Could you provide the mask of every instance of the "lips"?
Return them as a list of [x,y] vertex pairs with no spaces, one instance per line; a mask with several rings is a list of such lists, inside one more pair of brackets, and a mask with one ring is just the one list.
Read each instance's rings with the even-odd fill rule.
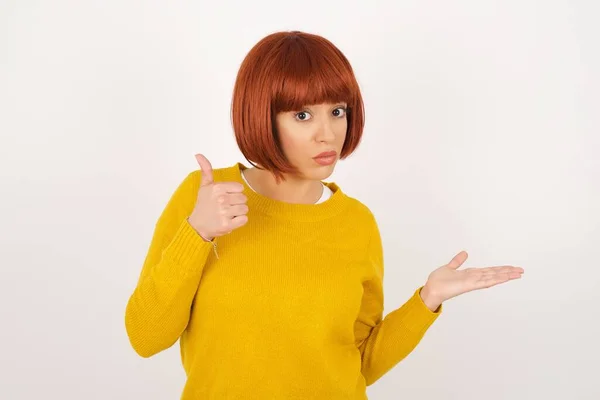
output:
[[337,158],[337,153],[334,151],[327,151],[329,152],[325,152],[321,153],[313,158],[317,164],[322,165],[320,166],[325,166],[333,164]]
[[337,153],[334,151],[329,151],[327,152],[323,152],[314,157],[315,159],[320,158],[328,158],[336,156]]

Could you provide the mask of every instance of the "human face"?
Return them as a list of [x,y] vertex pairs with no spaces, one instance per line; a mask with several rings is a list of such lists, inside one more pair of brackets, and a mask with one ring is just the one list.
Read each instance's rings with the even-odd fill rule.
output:
[[[312,180],[322,180],[331,175],[338,160],[346,137],[347,129],[346,103],[326,103],[315,105],[308,105],[299,110],[278,113],[276,117],[276,127],[281,145],[284,153],[291,164],[298,168],[300,174],[300,178]],[[315,158],[323,152],[336,152],[331,158]]]

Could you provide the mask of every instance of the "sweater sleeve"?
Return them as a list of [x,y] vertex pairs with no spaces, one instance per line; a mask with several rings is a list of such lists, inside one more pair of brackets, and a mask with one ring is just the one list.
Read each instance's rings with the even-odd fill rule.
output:
[[365,378],[367,386],[371,385],[411,353],[421,340],[425,333],[441,313],[442,305],[434,313],[425,305],[420,296],[421,286],[417,289],[409,299],[399,308],[392,311],[383,318],[384,301],[383,282],[384,271],[382,243],[376,223],[368,246],[367,257],[368,267],[372,269],[372,279],[363,283],[364,290],[361,308],[355,324],[355,338],[362,357],[362,373]]
[[187,218],[195,203],[199,186],[198,177],[192,171],[175,190],[155,225],[153,236],[136,286],[129,298],[125,313],[125,325],[130,342],[135,351],[142,357],[149,357],[172,346],[176,342],[187,326],[192,303],[199,284],[205,262],[213,247],[211,243],[204,241],[188,222]]

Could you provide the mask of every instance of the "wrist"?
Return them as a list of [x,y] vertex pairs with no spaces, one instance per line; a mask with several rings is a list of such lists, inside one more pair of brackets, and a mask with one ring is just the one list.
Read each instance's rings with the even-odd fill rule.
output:
[[214,238],[214,237],[211,236],[198,231],[197,230],[198,235],[206,242],[212,242]]
[[198,224],[194,221],[193,216],[194,215],[192,215],[187,218],[187,220],[190,225],[203,240],[207,242],[211,242],[214,238],[206,233],[202,230],[199,228]]
[[430,311],[434,312],[438,310],[441,305],[443,301],[441,299],[431,287],[431,286],[426,283],[422,288],[420,292],[420,296],[423,302]]

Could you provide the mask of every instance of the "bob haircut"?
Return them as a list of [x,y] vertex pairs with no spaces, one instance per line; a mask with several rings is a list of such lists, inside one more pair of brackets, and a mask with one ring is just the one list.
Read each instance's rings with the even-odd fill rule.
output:
[[300,110],[307,105],[344,102],[348,105],[347,113],[348,125],[345,141],[340,156],[343,160],[354,152],[361,140],[364,124],[364,107],[361,93],[350,63],[341,51],[328,40],[318,35],[295,31],[273,33],[263,38],[251,49],[242,62],[235,82],[231,106],[231,116],[234,133],[239,148],[246,159],[255,167],[268,170],[274,174],[277,181],[285,179],[283,174],[296,174],[299,170],[288,161],[281,147],[275,123],[275,116],[281,112]]

